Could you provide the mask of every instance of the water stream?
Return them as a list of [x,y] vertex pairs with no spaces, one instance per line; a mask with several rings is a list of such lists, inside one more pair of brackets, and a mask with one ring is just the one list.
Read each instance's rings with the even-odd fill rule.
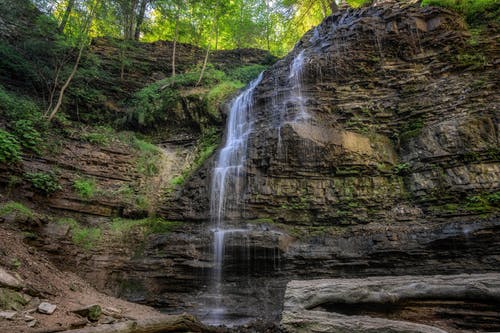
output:
[[226,141],[224,147],[220,150],[212,176],[210,207],[213,229],[213,242],[214,264],[210,292],[213,296],[213,301],[207,321],[213,324],[220,324],[226,311],[222,302],[221,289],[225,238],[227,234],[247,231],[243,229],[230,229],[226,228],[224,221],[227,214],[238,207],[244,185],[244,171],[248,138],[252,130],[252,117],[251,113],[253,106],[253,92],[262,79],[262,72],[257,79],[250,83],[246,90],[239,95],[232,103],[226,130]]
[[[247,143],[253,129],[253,120],[254,91],[262,79],[262,72],[232,103],[227,123],[225,144],[219,153],[212,175],[210,206],[210,211],[213,229],[213,268],[208,292],[209,300],[207,305],[208,313],[204,320],[209,325],[229,324],[228,320],[232,311],[224,304],[223,271],[225,243],[230,235],[239,234],[247,235],[250,231],[238,223],[235,229],[228,220],[240,218],[241,203],[245,187],[245,164],[247,156]],[[302,121],[310,118],[306,108],[307,99],[302,92],[302,80],[304,61],[304,53],[302,50],[294,59],[290,66],[290,71],[288,76],[287,93],[283,96],[276,96],[276,100],[280,99],[274,110],[272,117],[279,116],[278,135],[280,135],[279,129],[286,124]],[[278,150],[280,144],[278,139]]]

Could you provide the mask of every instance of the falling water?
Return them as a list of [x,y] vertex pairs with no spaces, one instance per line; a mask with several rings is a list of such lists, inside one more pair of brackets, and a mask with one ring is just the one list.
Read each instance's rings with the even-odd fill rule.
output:
[[214,257],[214,266],[211,287],[215,302],[211,305],[211,309],[209,321],[216,324],[220,323],[220,319],[224,316],[225,309],[220,305],[221,295],[222,269],[224,254],[224,243],[226,234],[246,231],[241,229],[224,229],[224,219],[227,213],[236,208],[241,197],[248,138],[252,130],[251,112],[253,107],[253,91],[262,79],[262,72],[258,78],[251,83],[246,90],[237,97],[232,103],[226,130],[227,136],[225,144],[219,153],[216,165],[213,171],[210,204],[211,216],[214,227],[213,231],[214,237],[213,247]]
[[304,120],[309,118],[306,108],[306,99],[303,95],[302,86],[302,82],[304,62],[304,50],[302,50],[295,58],[292,63],[290,70],[289,78],[291,82],[292,86],[290,93],[290,101],[296,105],[298,109],[293,120],[294,121]]

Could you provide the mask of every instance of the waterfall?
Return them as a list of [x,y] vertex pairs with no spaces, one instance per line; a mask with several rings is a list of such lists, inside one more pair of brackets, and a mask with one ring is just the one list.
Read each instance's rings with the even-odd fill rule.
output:
[[237,208],[241,198],[243,183],[248,138],[252,131],[253,92],[262,79],[262,72],[258,78],[250,83],[246,90],[241,93],[232,103],[226,129],[226,141],[224,147],[220,150],[212,176],[210,204],[210,211],[213,227],[213,239],[214,265],[210,289],[215,301],[211,306],[209,321],[216,324],[220,323],[225,311],[221,304],[221,293],[222,273],[224,254],[225,235],[232,233],[246,231],[242,229],[225,229],[224,220],[226,214]]
[[304,63],[304,50],[302,50],[294,59],[290,67],[290,71],[289,78],[291,82],[292,86],[290,93],[289,101],[293,103],[298,109],[293,117],[291,122],[295,122],[308,119],[310,117],[307,111],[306,104],[307,99],[304,96],[302,90],[302,82]]

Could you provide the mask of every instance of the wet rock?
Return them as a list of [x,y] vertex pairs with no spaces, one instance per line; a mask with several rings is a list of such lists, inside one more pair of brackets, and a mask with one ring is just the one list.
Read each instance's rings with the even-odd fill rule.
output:
[[43,314],[47,314],[50,315],[54,313],[57,307],[56,305],[48,303],[49,302],[43,302],[38,306],[37,311]]

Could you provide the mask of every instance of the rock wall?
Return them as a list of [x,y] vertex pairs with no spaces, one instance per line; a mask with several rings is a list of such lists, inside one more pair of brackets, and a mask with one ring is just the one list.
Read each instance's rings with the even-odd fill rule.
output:
[[[239,314],[259,313],[269,317],[277,316],[285,281],[292,278],[347,277],[361,276],[498,271],[499,231],[500,143],[497,78],[498,64],[495,26],[489,26],[472,37],[461,17],[447,10],[392,2],[356,10],[343,10],[327,18],[316,28],[306,34],[291,53],[264,73],[263,80],[255,90],[254,131],[249,139],[246,176],[247,190],[244,201],[238,209],[227,213],[228,223],[253,228],[251,244],[228,240],[225,269],[227,291],[236,301],[242,295],[259,300],[258,290],[268,287],[277,297],[267,309],[256,301]],[[205,241],[205,249],[210,249],[209,216],[210,170],[214,162],[209,162],[177,195],[176,200],[166,202],[160,213],[169,218],[191,221],[200,225],[200,236],[189,236]],[[291,66],[301,51],[304,56],[301,90],[310,119],[293,121],[300,108],[290,76]],[[269,270],[252,270],[252,262],[265,258],[265,262],[280,262]],[[258,276],[252,285],[247,285],[244,276]],[[183,275],[183,279],[195,288],[198,284]],[[257,255],[244,259],[248,249]],[[210,265],[209,252],[202,261]],[[249,275],[240,275],[249,264]]]

